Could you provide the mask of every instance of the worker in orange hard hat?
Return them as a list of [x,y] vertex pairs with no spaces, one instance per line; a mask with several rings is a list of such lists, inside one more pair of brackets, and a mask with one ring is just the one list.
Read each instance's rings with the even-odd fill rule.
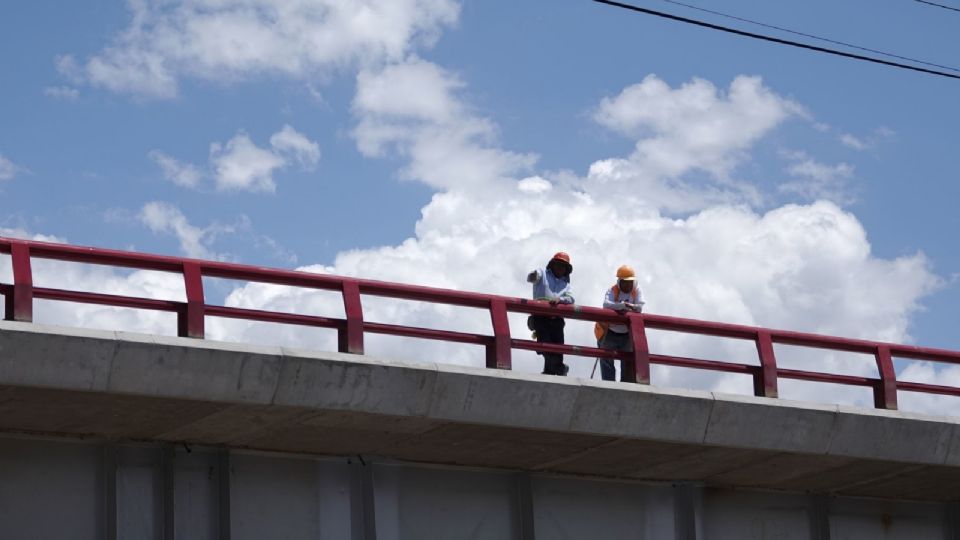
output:
[[[570,257],[566,252],[557,252],[550,260],[545,268],[533,270],[527,276],[527,281],[533,284],[533,299],[547,301],[552,305],[563,304],[574,304],[574,299],[570,283],[570,275],[573,270]],[[532,315],[528,320],[528,326],[535,331],[537,342],[564,344],[564,318],[557,316]],[[544,374],[565,376],[569,370],[569,366],[563,363],[563,355],[558,353],[538,353],[544,355]]]
[[[636,285],[636,274],[632,267],[625,265],[618,267],[616,274],[617,282],[611,288],[606,291],[603,303],[604,308],[613,309],[622,314],[628,311],[641,312],[644,303],[640,289]],[[621,323],[596,323],[595,332],[598,342],[598,347],[612,350],[633,352],[633,346],[628,327]],[[614,381],[616,373],[613,359],[598,359],[601,367],[601,376],[603,380]]]

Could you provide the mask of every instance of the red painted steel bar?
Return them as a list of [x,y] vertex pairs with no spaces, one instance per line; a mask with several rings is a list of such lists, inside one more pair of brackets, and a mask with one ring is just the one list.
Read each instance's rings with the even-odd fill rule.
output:
[[6,319],[16,321],[29,322],[33,321],[33,288],[30,247],[26,242],[16,241],[11,244],[10,248],[13,276],[13,294],[8,296],[11,300],[7,303]]
[[339,335],[339,348],[340,352],[363,354],[364,350],[364,340],[363,336],[364,328],[359,282],[353,279],[344,279],[342,283],[342,290],[344,307],[346,318],[346,327]]
[[182,337],[188,337],[201,339],[205,337],[204,313],[205,303],[202,279],[202,271],[199,263],[186,260],[183,264],[183,272],[187,301],[185,309],[179,316],[179,330],[178,334]]
[[178,301],[153,299],[137,297],[128,297],[99,293],[35,287],[33,291],[34,298],[52,300],[118,307],[170,312],[180,312],[183,308],[183,303]]
[[897,386],[896,375],[893,364],[890,347],[882,344],[877,346],[875,355],[880,377],[879,383],[874,387],[874,395],[875,407],[895,410],[898,408],[897,397]]
[[633,347],[633,354],[631,359],[622,363],[621,368],[622,380],[642,384],[650,384],[650,353],[646,333],[644,318],[638,313],[630,313],[626,316],[629,322],[628,326]]
[[[363,353],[365,332],[479,345],[486,347],[488,368],[511,369],[511,349],[621,359],[625,380],[649,384],[651,364],[691,368],[751,375],[757,396],[777,397],[779,378],[872,387],[877,408],[897,408],[897,390],[960,396],[960,388],[897,380],[892,358],[902,358],[960,364],[960,352],[722,323],[647,314],[620,315],[610,310],[583,306],[556,306],[533,300],[378,281],[242,265],[23,240],[0,238],[0,253],[11,254],[14,284],[0,284],[0,293],[5,297],[6,319],[31,321],[34,298],[173,312],[178,313],[178,330],[181,336],[204,337],[204,316],[212,316],[337,329],[341,352]],[[187,302],[183,302],[34,287],[30,262],[36,258],[178,273],[183,276]],[[203,277],[230,279],[341,292],[346,319],[207,305],[204,298]],[[363,321],[361,294],[489,310],[494,335],[490,336]],[[550,344],[511,338],[508,317],[509,312],[559,316],[574,320],[627,323],[635,349],[631,354],[590,347]],[[651,329],[755,341],[761,365],[756,365],[651,354],[646,329]],[[874,355],[879,376],[875,378],[778,368],[773,345],[779,344]]]
[[364,322],[364,330],[368,332],[396,336],[460,343],[479,345],[487,347],[491,346],[494,340],[491,336],[419,327],[413,327],[371,322]]
[[494,342],[486,348],[486,366],[490,368],[510,370],[512,366],[511,338],[506,304],[503,298],[492,298],[490,302],[490,308],[492,327],[494,335]]
[[318,316],[266,311],[232,307],[206,305],[204,309],[206,315],[245,320],[304,326],[340,329],[346,327],[346,320]]
[[756,336],[756,342],[760,363],[760,368],[754,378],[754,393],[758,396],[774,398],[778,397],[777,368],[771,333],[765,330],[758,330]]

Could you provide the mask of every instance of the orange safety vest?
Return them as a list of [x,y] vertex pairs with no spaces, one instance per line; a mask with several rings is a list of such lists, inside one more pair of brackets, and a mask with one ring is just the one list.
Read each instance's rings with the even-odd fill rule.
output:
[[[595,325],[595,334],[597,341],[601,340],[607,331],[610,323],[605,323],[597,322]],[[636,285],[634,287],[630,293],[630,303],[637,303],[638,291]],[[619,300],[620,292],[618,285],[616,283],[611,289],[614,301]]]

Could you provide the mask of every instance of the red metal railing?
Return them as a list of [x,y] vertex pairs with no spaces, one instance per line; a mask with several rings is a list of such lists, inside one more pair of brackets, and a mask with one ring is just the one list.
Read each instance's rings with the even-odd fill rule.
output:
[[[225,263],[4,238],[0,237],[0,253],[10,253],[14,284],[0,284],[0,292],[5,298],[5,319],[32,322],[34,298],[173,312],[177,314],[178,336],[203,338],[205,317],[211,316],[337,329],[340,352],[363,354],[365,332],[479,345],[486,347],[486,364],[489,368],[512,369],[512,349],[620,359],[625,381],[649,384],[651,363],[751,375],[757,396],[777,397],[779,378],[872,387],[877,408],[897,409],[897,390],[960,396],[960,388],[897,380],[893,364],[893,357],[960,364],[960,352],[645,314],[620,315],[610,310],[580,306],[556,306],[532,300],[427,287]],[[31,260],[45,259],[178,273],[184,277],[186,302],[39,287],[33,285]],[[342,292],[345,318],[337,318],[209,305],[205,301],[202,277],[211,277]],[[364,321],[360,294],[485,309],[491,314],[493,336]],[[591,347],[540,343],[511,337],[508,319],[508,312],[560,316],[570,319],[628,324],[635,351],[617,352]],[[646,334],[647,328],[753,341],[758,351],[759,365],[653,354],[649,350]],[[879,373],[877,378],[778,368],[773,344],[780,344],[874,355]]]

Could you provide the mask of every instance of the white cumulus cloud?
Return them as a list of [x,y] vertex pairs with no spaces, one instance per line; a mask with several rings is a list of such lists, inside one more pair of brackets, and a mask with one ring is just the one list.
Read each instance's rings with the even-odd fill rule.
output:
[[303,170],[312,170],[316,168],[321,156],[319,145],[289,125],[285,125],[270,137],[270,148],[258,147],[246,132],[240,131],[224,144],[217,142],[210,144],[209,171],[205,171],[195,165],[183,162],[157,149],[150,151],[148,156],[160,166],[166,178],[178,185],[190,188],[199,188],[206,177],[212,178],[217,190],[225,191],[276,192],[275,173],[287,167],[294,161],[298,162]]
[[16,165],[10,160],[1,154],[0,155],[0,181],[12,179],[22,169]]
[[130,0],[131,23],[106,48],[83,62],[67,54],[57,58],[58,70],[73,81],[82,81],[114,91],[149,98],[171,98],[178,94],[181,79],[188,77],[220,81],[265,74],[279,74],[299,79],[316,80],[333,70],[352,65],[369,65],[402,59],[413,47],[433,44],[442,29],[456,23],[460,6],[453,0],[361,0],[349,2],[334,0]]
[[278,153],[282,155],[293,155],[301,165],[306,169],[311,169],[315,167],[319,161],[321,155],[319,146],[316,142],[310,141],[307,137],[293,129],[290,125],[285,125],[280,131],[272,135],[270,139],[270,143],[273,149]]
[[195,166],[191,164],[181,162],[159,150],[152,150],[148,155],[152,159],[161,167],[167,179],[180,186],[194,188],[198,186],[203,176],[200,170]]
[[697,78],[675,90],[654,75],[649,75],[640,83],[627,87],[618,96],[603,99],[593,116],[598,123],[629,136],[639,137],[632,160],[642,164],[656,176],[675,177],[695,168],[701,168],[720,176],[727,174],[744,156],[743,151],[751,146],[764,134],[790,116],[802,111],[799,105],[774,93],[763,85],[759,77],[738,76],[726,92],[719,91],[712,83]]
[[359,122],[353,133],[360,151],[369,156],[380,156],[391,150],[410,160],[403,172],[405,177],[418,180],[438,189],[447,189],[459,186],[488,187],[492,183],[502,184],[514,177],[515,173],[529,169],[536,162],[536,156],[505,151],[496,146],[496,128],[490,121],[475,114],[459,99],[457,92],[463,85],[456,76],[431,63],[416,58],[404,63],[389,66],[382,70],[360,72],[353,107]]
[[138,216],[141,222],[153,232],[171,234],[177,238],[182,251],[190,258],[221,259],[222,256],[210,250],[208,246],[217,235],[224,232],[232,232],[232,228],[220,226],[216,224],[203,228],[192,225],[177,206],[164,202],[154,201],[144,205]]
[[212,144],[210,150],[210,160],[214,170],[217,190],[238,190],[275,192],[276,186],[272,176],[274,171],[285,165],[284,159],[270,150],[257,147],[246,133],[239,133],[223,145],[216,143]]
[[856,150],[864,150],[868,148],[868,143],[850,134],[845,133],[840,135],[840,140],[843,145]]

